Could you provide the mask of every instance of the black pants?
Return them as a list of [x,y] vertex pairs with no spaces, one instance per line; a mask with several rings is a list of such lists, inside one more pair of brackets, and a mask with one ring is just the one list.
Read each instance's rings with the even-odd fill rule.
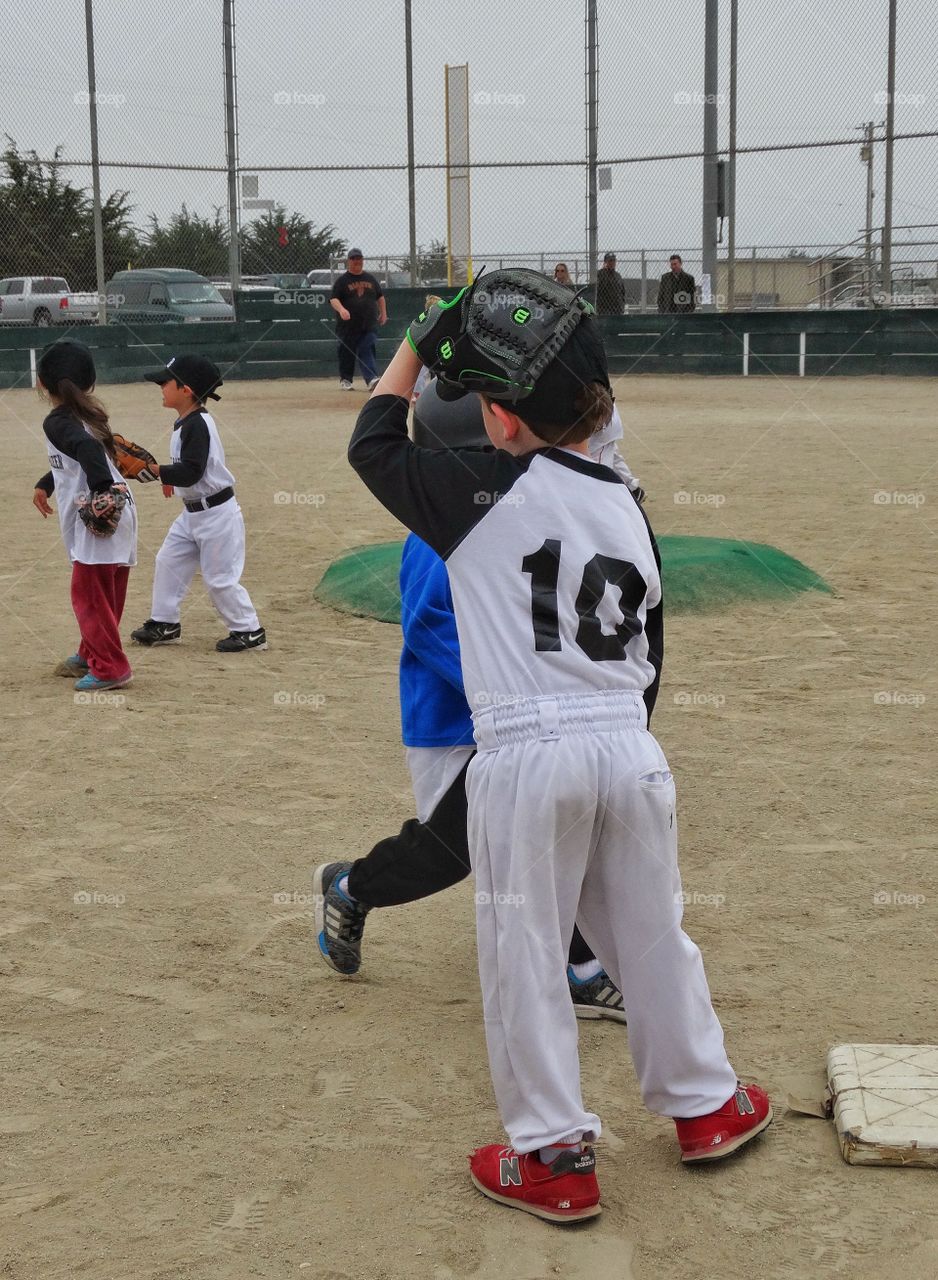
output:
[[[468,844],[468,808],[466,786],[469,760],[424,824],[413,818],[404,823],[398,835],[380,840],[366,857],[354,861],[348,877],[348,892],[364,906],[377,907],[400,905],[433,895],[465,879],[471,872]],[[569,954],[570,964],[581,964],[596,958],[575,927]]]

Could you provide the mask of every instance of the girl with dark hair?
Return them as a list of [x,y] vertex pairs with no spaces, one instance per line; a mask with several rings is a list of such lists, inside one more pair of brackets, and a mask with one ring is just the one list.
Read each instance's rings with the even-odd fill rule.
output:
[[135,506],[129,492],[116,529],[110,536],[95,535],[79,517],[78,502],[81,495],[102,493],[124,482],[114,462],[113,439],[105,408],[93,394],[97,374],[90,351],[78,342],[60,341],[43,351],[37,367],[37,386],[53,407],[43,422],[51,468],[37,483],[32,501],[44,518],[54,513],[48,499],[56,491],[61,532],[72,567],[71,598],[81,637],[78,651],[59,665],[58,674],[76,678],[75,689],[84,692],[123,687],[133,678],[130,664],[123,649],[119,632],[130,569],[136,562],[137,519]]

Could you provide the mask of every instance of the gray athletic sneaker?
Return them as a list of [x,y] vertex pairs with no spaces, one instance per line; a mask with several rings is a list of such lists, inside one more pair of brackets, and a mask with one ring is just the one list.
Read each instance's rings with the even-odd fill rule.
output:
[[351,976],[359,970],[361,962],[361,939],[368,908],[356,902],[340,889],[338,883],[353,866],[349,861],[324,864],[317,868],[313,877],[314,910],[317,935],[317,946],[321,959],[332,969],[345,976]]
[[576,1015],[580,1019],[607,1019],[626,1024],[626,1016],[621,993],[604,971],[582,982],[573,975],[572,967],[568,966],[567,974],[569,987]]

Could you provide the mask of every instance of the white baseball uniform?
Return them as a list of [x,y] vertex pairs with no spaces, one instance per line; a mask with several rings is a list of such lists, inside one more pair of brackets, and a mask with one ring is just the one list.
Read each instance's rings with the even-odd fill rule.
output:
[[513,1148],[522,1153],[600,1133],[600,1120],[581,1102],[576,1027],[564,969],[575,922],[624,997],[631,1049],[646,1106],[664,1115],[692,1118],[719,1109],[737,1088],[698,952],[683,930],[674,818],[674,784],[664,756],[646,723],[657,692],[663,645],[660,575],[657,552],[642,510],[617,474],[576,451],[549,447],[518,458],[503,452],[417,449],[407,438],[407,400],[380,395],[363,408],[349,451],[350,461],[383,504],[447,561],[464,676],[478,750],[468,772],[470,849],[476,878],[479,961],[490,1063],[496,1098]]
[[[63,541],[70,561],[88,565],[109,564],[132,566],[136,565],[137,519],[136,507],[128,487],[127,500],[114,533],[107,537],[94,536],[79,517],[77,501],[80,494],[88,492],[88,479],[81,461],[47,436],[47,446],[58,509],[58,516]],[[74,439],[81,430],[91,439],[95,438],[84,424],[80,425],[61,407],[48,416],[47,422],[56,424],[59,430],[70,431]],[[127,485],[112,460],[101,450],[113,483]]]
[[[234,477],[226,466],[224,450],[214,420],[206,410],[200,408],[175,423],[170,449],[171,465],[160,469],[161,481],[173,485],[185,508],[169,529],[156,558],[151,615],[158,622],[179,623],[180,607],[196,572],[200,571],[211,601],[231,632],[258,631],[260,623],[248,593],[240,582],[245,560],[245,529],[243,516],[233,491]],[[224,499],[216,505],[207,505],[216,498]]]

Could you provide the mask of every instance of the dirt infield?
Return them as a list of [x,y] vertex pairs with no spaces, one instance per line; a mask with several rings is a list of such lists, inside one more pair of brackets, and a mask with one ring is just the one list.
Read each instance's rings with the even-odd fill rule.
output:
[[[0,1067],[0,1275],[15,1280],[197,1280],[539,1278],[646,1280],[931,1277],[938,1273],[934,1173],[846,1167],[829,1124],[787,1112],[781,1082],[822,1066],[829,1046],[844,1040],[938,1042],[936,830],[938,437],[932,383],[915,380],[622,379],[626,456],[650,493],[648,514],[658,533],[703,533],[773,543],[824,575],[836,594],[673,619],[668,627],[665,673],[655,727],[678,778],[688,929],[701,945],[736,1070],[770,1087],[779,1117],[764,1139],[720,1169],[682,1170],[671,1124],[641,1108],[622,1027],[586,1023],[581,1032],[585,1096],[605,1120],[599,1170],[606,1210],[596,1224],[567,1232],[489,1204],[468,1183],[466,1153],[501,1136],[487,1074],[475,962],[471,887],[369,918],[361,979],[341,982],[317,961],[312,944],[309,868],[322,859],[359,853],[411,814],[396,708],[397,629],[328,612],[310,594],[329,561],[347,547],[399,534],[345,464],[345,445],[360,399],[320,382],[232,383],[217,413],[249,529],[246,581],[269,633],[270,651],[222,657],[212,647],[223,630],[197,581],[183,617],[183,645],[133,653],[136,680],[122,695],[83,705],[52,669],[76,642],[58,527],[30,507],[32,483],[45,470],[41,404],[27,390],[0,395],[4,503],[0,511],[3,746]],[[137,491],[142,536],[123,631],[147,617],[153,556],[176,509],[154,485]],[[116,428],[166,457],[170,424],[154,389],[103,388]]]

